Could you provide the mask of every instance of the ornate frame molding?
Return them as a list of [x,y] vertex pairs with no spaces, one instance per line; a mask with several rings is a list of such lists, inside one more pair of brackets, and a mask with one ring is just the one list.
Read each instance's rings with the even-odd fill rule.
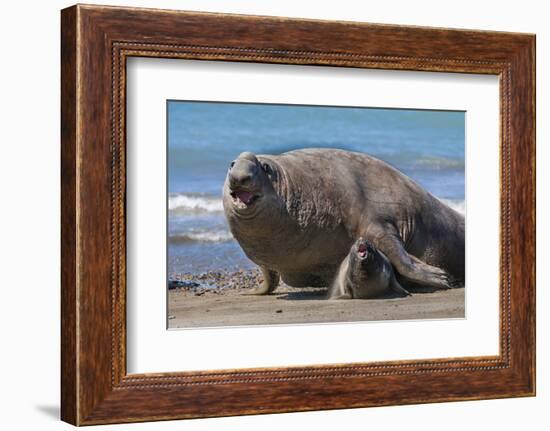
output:
[[[534,35],[316,21],[78,5],[62,11],[62,419],[74,424],[89,424],[337,408],[533,395],[535,374],[535,262]],[[300,367],[126,375],[125,275],[126,123],[126,59],[131,56],[332,66],[492,74],[500,76],[501,134],[501,209],[500,352],[498,356]],[[254,390],[263,403],[246,396]],[[307,35],[316,34],[318,41],[308,41]],[[306,401],[299,395],[306,390],[310,395]],[[269,29],[257,36],[257,28]]]

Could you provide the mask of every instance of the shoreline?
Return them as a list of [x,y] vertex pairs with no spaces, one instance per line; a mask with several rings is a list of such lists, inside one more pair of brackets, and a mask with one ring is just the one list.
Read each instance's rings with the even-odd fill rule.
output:
[[264,296],[248,295],[249,290],[258,286],[262,279],[260,269],[230,271],[211,271],[199,274],[170,274],[168,297],[168,329],[234,326],[350,322],[460,318],[465,318],[465,288],[428,293],[417,293],[405,298],[362,300],[324,300],[326,288],[292,288],[281,282],[273,294]]

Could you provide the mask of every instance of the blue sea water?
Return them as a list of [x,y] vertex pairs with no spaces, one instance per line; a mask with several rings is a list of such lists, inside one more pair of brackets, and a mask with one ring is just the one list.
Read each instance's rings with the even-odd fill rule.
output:
[[168,101],[168,273],[197,273],[211,270],[247,268],[253,267],[231,235],[224,219],[221,198],[222,187],[229,163],[241,152],[250,151],[260,154],[275,154],[306,147],[338,148],[368,153],[391,164],[412,178],[433,194],[459,211],[464,211],[465,175],[465,112],[394,109],[331,107],[203,102]]

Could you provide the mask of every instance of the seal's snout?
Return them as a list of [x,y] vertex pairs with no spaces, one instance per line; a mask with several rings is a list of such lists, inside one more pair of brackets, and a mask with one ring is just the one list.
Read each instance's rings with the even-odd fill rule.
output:
[[247,172],[231,172],[229,175],[229,179],[231,188],[234,189],[248,186],[251,183],[252,179],[252,174]]
[[232,189],[247,188],[253,186],[254,178],[255,177],[256,165],[252,162],[245,159],[238,159],[232,163],[229,172],[229,184]]
[[254,203],[258,198],[260,194],[260,182],[258,178],[258,160],[254,154],[246,152],[241,154],[235,161],[231,163],[228,174],[228,183],[231,196],[238,207],[247,207]]

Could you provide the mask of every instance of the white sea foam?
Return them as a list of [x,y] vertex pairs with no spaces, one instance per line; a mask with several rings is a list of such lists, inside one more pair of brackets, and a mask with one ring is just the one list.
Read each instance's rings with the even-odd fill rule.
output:
[[223,207],[221,198],[210,196],[205,196],[186,194],[169,195],[168,208],[169,210],[180,214],[191,214],[209,212],[219,212],[223,211]]
[[440,199],[441,201],[450,207],[463,215],[465,215],[465,200],[451,199]]
[[232,241],[233,237],[229,231],[223,230],[218,230],[214,231],[207,231],[187,232],[169,236],[170,242],[177,243],[188,243],[192,242],[213,243],[218,243]]
[[432,170],[447,170],[464,169],[464,158],[451,158],[431,156],[424,156],[417,159],[412,159],[412,166],[424,167]]

